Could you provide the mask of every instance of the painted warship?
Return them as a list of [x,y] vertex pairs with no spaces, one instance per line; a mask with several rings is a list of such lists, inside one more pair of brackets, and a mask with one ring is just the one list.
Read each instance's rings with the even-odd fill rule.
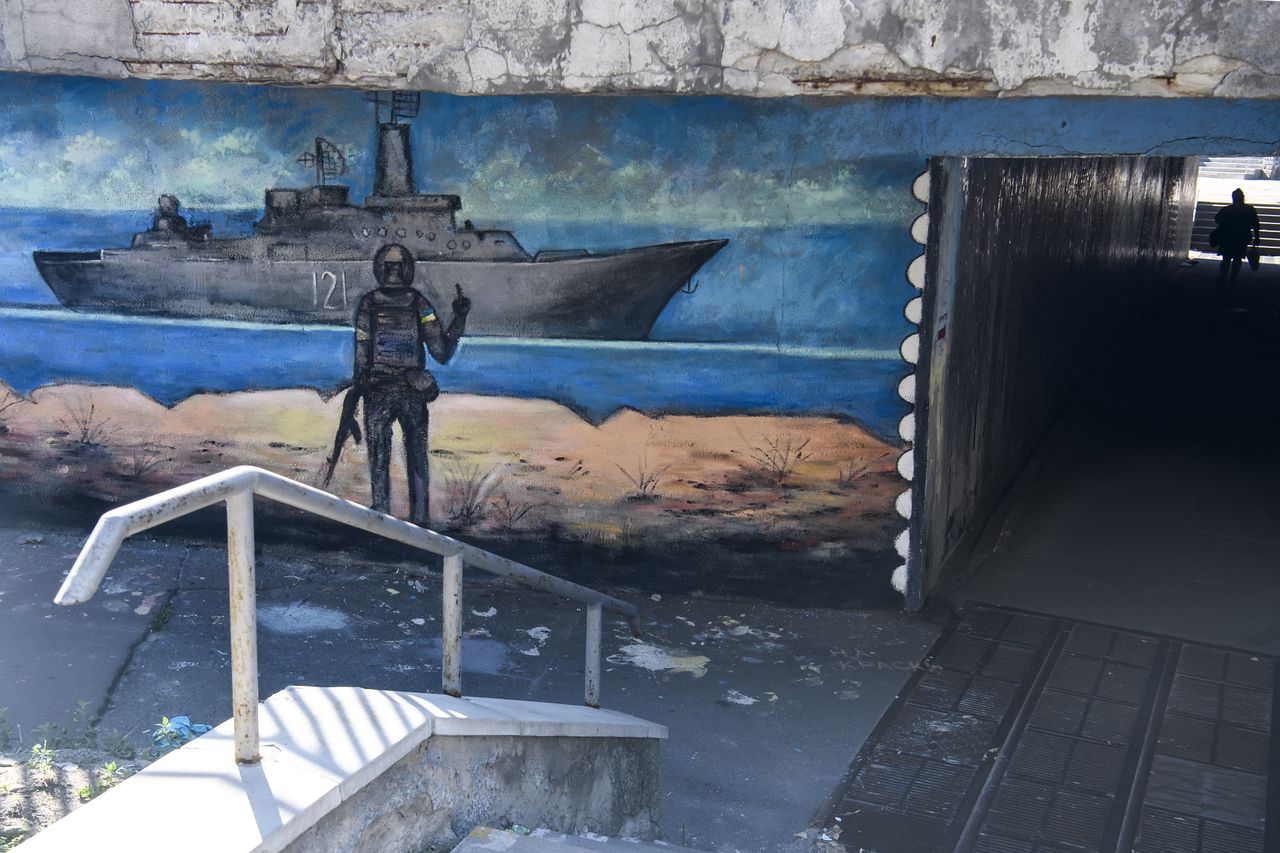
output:
[[466,332],[476,335],[627,340],[645,340],[664,307],[728,241],[723,239],[668,243],[600,253],[583,250],[546,250],[530,256],[511,232],[456,223],[459,195],[418,193],[415,185],[409,120],[417,116],[420,98],[411,92],[371,95],[377,127],[376,175],[373,192],[360,204],[350,203],[348,186],[329,182],[347,170],[340,150],[322,138],[299,161],[316,169],[315,186],[267,189],[263,213],[250,236],[216,238],[208,225],[188,225],[174,196],[162,196],[151,229],[135,235],[131,246],[86,252],[35,251],[34,262],[60,303],[77,311],[276,323],[350,325],[359,297],[375,286],[370,263],[376,248],[392,241],[407,246],[418,260],[415,281],[447,324],[457,284],[473,302]]

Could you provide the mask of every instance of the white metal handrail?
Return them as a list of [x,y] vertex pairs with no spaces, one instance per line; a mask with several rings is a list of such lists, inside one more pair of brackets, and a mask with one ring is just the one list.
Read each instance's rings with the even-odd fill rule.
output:
[[585,704],[599,707],[602,612],[605,608],[626,618],[637,637],[640,633],[636,608],[629,603],[515,562],[433,531],[403,521],[263,469],[242,465],[109,511],[99,519],[54,600],[60,605],[82,604],[94,595],[125,538],[225,500],[227,512],[233,714],[236,762],[253,763],[259,760],[255,571],[253,498],[254,494],[444,557],[442,617],[442,689],[448,695],[461,696],[462,578],[464,564],[516,580],[529,587],[586,603]]

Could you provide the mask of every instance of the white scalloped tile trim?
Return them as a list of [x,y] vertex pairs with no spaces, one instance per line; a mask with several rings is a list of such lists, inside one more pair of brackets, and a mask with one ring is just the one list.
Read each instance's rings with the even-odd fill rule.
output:
[[[922,319],[923,303],[919,293],[904,305],[904,315],[909,322],[917,326],[917,331],[903,339],[900,349],[904,361],[913,366],[918,365],[920,345],[918,327]],[[927,168],[912,184],[912,193],[916,199],[926,205],[926,210],[911,223],[910,230],[912,238],[923,247],[927,242],[929,226],[929,213],[927,209],[930,187],[930,176]],[[895,540],[895,550],[904,563],[893,570],[891,582],[894,589],[905,595],[907,590],[908,569],[906,562],[911,552],[911,533],[909,527],[902,530]],[[906,270],[907,280],[919,291],[924,290],[926,264],[924,251],[912,260]],[[907,448],[899,458],[897,465],[898,473],[909,483],[914,483],[915,465],[914,446]],[[917,390],[916,376],[913,372],[901,380],[898,386],[899,396],[910,405],[915,406]],[[903,417],[899,425],[899,435],[907,445],[914,445],[916,430],[914,410]],[[897,497],[896,508],[902,519],[909,521],[912,514],[912,494],[913,486]]]

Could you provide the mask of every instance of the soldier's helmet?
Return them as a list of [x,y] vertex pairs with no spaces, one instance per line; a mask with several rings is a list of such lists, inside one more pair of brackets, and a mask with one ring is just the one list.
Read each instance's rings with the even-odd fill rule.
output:
[[[415,260],[411,252],[405,247],[399,244],[386,244],[376,251],[373,261],[373,272],[379,287],[385,287],[389,285],[393,287],[410,287],[413,283],[415,271]],[[392,281],[392,269],[398,272],[397,280]]]

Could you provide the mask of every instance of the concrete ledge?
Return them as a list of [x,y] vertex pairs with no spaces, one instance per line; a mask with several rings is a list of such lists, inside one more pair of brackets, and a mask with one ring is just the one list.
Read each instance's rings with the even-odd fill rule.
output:
[[1280,26],[1280,8],[1269,2],[1220,3],[1206,14],[1197,0],[1134,3],[1115,0],[1068,6],[1056,0],[1027,0],[996,4],[973,0],[945,3],[858,3],[853,0],[723,0],[719,2],[536,0],[435,0],[199,0],[12,0],[0,4],[0,69],[349,86],[476,94],[653,92],[771,96],[816,94],[978,96],[1109,95],[1280,98],[1280,71],[1271,34]]
[[[511,700],[466,698],[343,687],[287,687],[260,705],[261,763],[247,766],[234,763],[231,720],[157,761],[133,777],[24,843],[24,851],[91,849],[112,838],[132,851],[278,851],[286,848],[325,817],[412,754],[425,755],[424,743],[434,736],[440,741],[471,738],[636,739],[654,742],[667,736],[667,728],[621,713],[583,707]],[[456,806],[456,792],[435,791],[433,798]],[[400,776],[419,774],[422,768],[400,766]],[[520,761],[525,751],[506,746],[506,754]],[[344,845],[326,842],[322,849],[344,849]],[[440,748],[433,748],[433,761],[441,762]],[[469,766],[465,775],[470,779],[476,769]],[[492,803],[494,786],[486,782]],[[645,783],[656,791],[656,778]],[[510,776],[510,762],[502,770]]]

